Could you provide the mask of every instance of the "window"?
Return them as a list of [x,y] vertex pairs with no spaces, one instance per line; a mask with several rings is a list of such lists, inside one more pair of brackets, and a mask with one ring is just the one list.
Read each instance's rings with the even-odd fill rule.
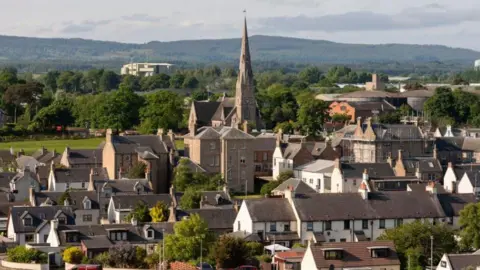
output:
[[44,235],[44,243],[47,243],[48,235]]
[[264,152],[263,155],[263,161],[267,161],[268,160],[268,156],[266,152]]
[[91,222],[92,220],[92,215],[90,214],[86,214],[88,215],[83,215],[83,222]]
[[324,256],[326,260],[337,260],[342,259],[343,255],[343,251],[339,250],[326,250],[325,252],[325,256]]
[[403,223],[403,219],[399,218],[401,219],[396,219],[395,222],[396,227],[401,226]]
[[261,172],[262,168],[261,165],[255,165],[255,171],[257,172]]
[[25,242],[29,243],[34,242],[34,234],[26,234],[25,237]]
[[70,183],[66,183],[66,189],[69,189],[70,187]]
[[32,226],[33,225],[32,222],[32,218],[24,218],[24,226]]
[[154,238],[154,231],[150,229],[148,230],[147,231],[147,238],[152,239]]
[[68,233],[67,236],[67,242],[71,243],[78,242],[78,237],[76,233]]
[[441,266],[442,268],[446,268],[447,266],[447,265],[446,261],[441,261]]
[[350,220],[345,220],[344,223],[344,230],[349,230],[350,228]]
[[364,220],[366,219],[362,220],[362,229],[368,229],[369,225],[368,227],[368,220]]
[[311,177],[309,180],[310,185],[311,184],[313,184],[313,179]]
[[210,144],[210,150],[215,150],[215,144],[216,143],[212,142]]
[[270,224],[270,231],[272,232],[276,232],[276,224],[277,223],[273,222],[271,223]]
[[334,239],[330,239],[329,242],[336,242],[336,240]]
[[344,238],[342,238],[341,237],[340,242],[346,242],[346,239]]
[[382,249],[376,249],[372,250],[372,254],[371,254],[373,258],[385,258],[389,257],[389,249],[384,248]]
[[240,163],[243,164],[247,163],[246,162],[246,160],[244,156],[243,155],[240,159]]
[[85,188],[85,182],[82,182],[81,185],[82,188]]
[[84,209],[88,210],[91,209],[91,201],[87,200],[84,202]]
[[66,220],[65,217],[59,217],[58,219],[58,223],[62,225],[65,225],[66,224]]
[[122,232],[117,232],[116,235],[116,239],[118,240],[122,240]]
[[356,186],[357,184],[357,182],[355,178],[353,181],[353,185]]
[[241,230],[241,222],[239,221],[237,221],[237,229],[240,230]]
[[284,230],[285,232],[289,232],[290,230],[290,224],[284,224]]
[[332,221],[325,221],[325,230],[331,230],[331,224],[332,226],[331,222]]
[[111,232],[110,235],[110,239],[114,241],[116,240],[116,239],[115,235],[116,236],[115,232]]
[[307,222],[307,231],[313,231],[314,225],[313,227],[313,222]]
[[379,222],[379,228],[381,229],[385,229],[385,219],[380,219]]

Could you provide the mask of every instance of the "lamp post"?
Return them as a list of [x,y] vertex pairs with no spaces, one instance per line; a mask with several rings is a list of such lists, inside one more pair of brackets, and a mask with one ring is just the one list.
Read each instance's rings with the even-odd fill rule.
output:
[[430,258],[431,264],[431,269],[429,270],[433,270],[433,242],[434,238],[433,235],[430,236],[431,244]]
[[[165,230],[166,229],[162,228],[162,258],[165,262],[165,241],[164,243],[165,237]],[[162,270],[164,269],[163,262],[161,262],[161,268]]]

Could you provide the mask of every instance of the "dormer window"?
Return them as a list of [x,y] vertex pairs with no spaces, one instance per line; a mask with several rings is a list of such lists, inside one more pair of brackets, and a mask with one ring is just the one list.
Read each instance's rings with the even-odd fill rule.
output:
[[147,232],[147,239],[153,239],[154,237],[154,230],[152,229],[148,229]]
[[91,208],[91,202],[89,198],[85,197],[83,201],[83,205],[85,210],[90,210]]
[[339,260],[343,259],[343,249],[325,249],[324,252],[324,256],[325,260]]
[[33,224],[32,218],[30,217],[26,217],[23,219],[24,225],[25,226],[32,226]]
[[67,224],[66,223],[66,218],[64,217],[58,217],[58,224],[63,225]]
[[370,253],[372,258],[388,258],[390,255],[390,251],[389,247],[369,247]]

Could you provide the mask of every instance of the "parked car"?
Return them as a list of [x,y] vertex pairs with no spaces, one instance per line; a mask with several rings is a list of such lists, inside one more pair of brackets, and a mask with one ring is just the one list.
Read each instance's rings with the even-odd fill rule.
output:
[[102,270],[102,265],[92,264],[79,264],[81,265],[77,265],[71,268],[71,270]]

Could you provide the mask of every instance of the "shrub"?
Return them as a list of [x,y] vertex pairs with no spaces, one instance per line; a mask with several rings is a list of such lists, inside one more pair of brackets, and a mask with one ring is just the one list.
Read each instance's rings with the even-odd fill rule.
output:
[[272,260],[271,255],[265,254],[263,255],[257,256],[257,259],[261,262],[271,263]]
[[246,245],[249,251],[250,258],[251,257],[253,257],[261,255],[264,253],[264,247],[261,243],[257,242],[247,242]]
[[102,265],[103,266],[112,266],[110,259],[110,256],[108,252],[104,252],[94,257],[92,261],[93,263]]
[[29,249],[24,246],[17,246],[14,248],[8,249],[7,252],[7,257],[8,261],[12,262],[21,263],[29,263],[33,262],[40,263],[47,263],[47,254],[44,253],[34,249]]
[[84,255],[80,248],[76,247],[70,247],[66,249],[65,249],[63,253],[63,261],[73,264],[80,264],[82,261],[84,257]]

